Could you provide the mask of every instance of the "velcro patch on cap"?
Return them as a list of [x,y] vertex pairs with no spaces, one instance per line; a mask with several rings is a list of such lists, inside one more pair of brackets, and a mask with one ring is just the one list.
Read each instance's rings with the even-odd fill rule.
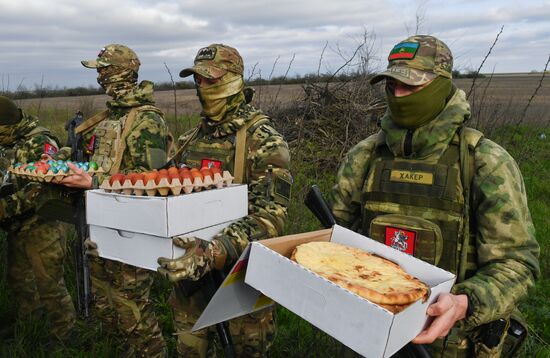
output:
[[201,48],[198,52],[196,56],[195,61],[208,60],[213,60],[215,57],[217,50],[215,47],[204,47],[206,48]]
[[385,244],[395,249],[413,256],[415,251],[416,232],[407,230],[400,228],[387,226],[385,229]]
[[393,60],[404,59],[413,59],[415,56],[418,49],[420,45],[419,43],[409,42],[400,43],[395,46],[390,53],[388,59],[389,61]]

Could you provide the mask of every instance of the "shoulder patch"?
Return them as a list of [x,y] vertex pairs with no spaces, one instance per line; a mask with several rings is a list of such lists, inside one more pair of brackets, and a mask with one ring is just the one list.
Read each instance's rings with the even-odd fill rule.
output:
[[412,59],[414,58],[419,47],[419,43],[411,42],[403,42],[405,43],[400,43],[395,46],[391,51],[388,58],[389,61],[393,60],[404,59]]

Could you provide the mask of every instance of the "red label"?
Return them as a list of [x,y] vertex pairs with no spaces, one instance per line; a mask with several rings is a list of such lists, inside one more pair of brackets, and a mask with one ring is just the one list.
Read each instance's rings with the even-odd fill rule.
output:
[[58,149],[54,146],[48,143],[45,143],[44,146],[44,154],[51,155],[57,153]]
[[95,135],[92,135],[91,139],[90,137],[90,141],[85,147],[86,154],[92,154],[94,153],[95,141],[96,138]]
[[202,159],[201,162],[201,168],[205,168],[204,167],[211,169],[209,168],[215,167],[219,169],[222,169],[222,164],[224,164],[220,161],[209,159]]
[[248,259],[244,259],[244,260],[238,262],[235,266],[230,273],[232,274],[235,273],[239,272],[243,270],[246,270],[248,262]]
[[414,255],[415,249],[416,232],[406,230],[401,228],[393,227],[385,227],[385,241],[386,245],[410,255]]

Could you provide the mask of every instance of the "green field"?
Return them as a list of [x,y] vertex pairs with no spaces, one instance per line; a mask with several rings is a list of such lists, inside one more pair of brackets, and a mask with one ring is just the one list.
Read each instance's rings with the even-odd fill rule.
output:
[[[520,306],[527,317],[532,332],[522,353],[521,357],[550,357],[550,301],[550,238],[547,234],[550,230],[550,187],[547,180],[550,175],[550,131],[547,125],[534,122],[520,128],[513,139],[509,137],[516,127],[505,124],[489,128],[490,137],[503,144],[519,162],[528,192],[529,204],[541,249],[541,261],[542,277],[538,280],[536,288]],[[3,237],[0,241],[0,254],[2,264],[0,269],[0,356],[5,357],[116,357],[120,352],[120,342],[104,333],[100,324],[93,318],[87,321],[79,320],[77,337],[70,347],[54,347],[48,338],[48,320],[17,321],[15,315],[15,303],[5,280],[5,264],[6,244]],[[310,161],[311,155],[322,157],[327,149],[318,146],[309,139],[291,141],[293,157],[292,170],[295,181],[293,188],[293,201],[289,210],[287,233],[295,233],[315,230],[321,228],[315,219],[301,203],[310,184],[317,183],[326,193],[334,182],[334,164],[325,166]],[[278,308],[279,332],[269,355],[275,357],[337,357],[343,354],[344,346],[283,308]],[[170,284],[160,277],[155,284],[153,298],[172,356],[175,349],[171,315],[166,302]],[[53,129],[60,137],[64,137],[63,122],[72,115],[73,109],[50,106],[39,108],[34,103],[26,108],[32,113],[40,112],[43,124]],[[197,115],[180,117],[177,121],[169,114],[169,124],[173,131],[180,133],[197,120]],[[74,277],[72,255],[69,251],[66,264],[66,278],[72,292],[74,292]],[[96,103],[91,103],[84,98],[79,100],[91,111],[96,107]],[[298,132],[295,127],[289,133]],[[543,132],[547,140],[541,139]]]

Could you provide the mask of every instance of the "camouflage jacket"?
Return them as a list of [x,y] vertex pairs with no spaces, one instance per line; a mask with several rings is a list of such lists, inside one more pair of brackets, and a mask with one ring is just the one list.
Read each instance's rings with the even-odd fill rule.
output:
[[17,124],[15,129],[13,143],[9,145],[0,145],[0,156],[7,159],[12,163],[19,162],[24,163],[39,160],[42,154],[54,155],[58,150],[58,145],[59,141],[53,136],[49,130],[43,127],[39,127],[35,118],[23,113],[23,119]]
[[[248,184],[249,215],[242,218],[225,229],[215,237],[222,242],[228,253],[226,267],[231,265],[240,255],[250,241],[263,239],[282,235],[286,218],[292,180],[290,172],[290,157],[288,145],[284,139],[273,127],[269,120],[256,127],[252,126],[253,131],[247,133],[246,154],[246,160],[244,182]],[[261,113],[249,105],[244,104],[235,112],[225,117],[221,122],[211,122],[204,118],[198,134],[191,141],[182,154],[180,161],[193,167],[201,165],[201,156],[207,152],[215,156],[217,152],[218,158],[224,153],[232,153],[224,159],[223,168],[233,173],[235,135],[239,129],[256,116]],[[181,136],[178,141],[179,146],[186,142],[190,132]],[[202,150],[200,154],[193,153],[198,148],[199,142]]]
[[[18,162],[24,163],[39,160],[42,154],[54,155],[58,150],[58,145],[59,141],[52,135],[48,129],[38,126],[37,119],[24,113],[21,121],[15,125],[15,130],[13,134],[13,142],[9,145],[4,145],[0,146],[0,150],[2,178],[2,183],[9,178],[5,175],[6,171],[8,165]],[[1,214],[7,218],[20,214],[24,211],[33,208],[21,191],[10,196],[3,198]],[[14,223],[5,229],[14,230],[19,227],[17,223]],[[20,188],[23,186],[23,182],[17,179],[16,186]]]
[[[516,306],[519,300],[527,295],[528,289],[534,286],[535,278],[540,274],[538,261],[539,249],[527,203],[526,193],[520,170],[512,157],[500,146],[488,139],[482,138],[474,150],[475,170],[471,190],[471,223],[475,226],[471,238],[477,249],[477,268],[474,274],[453,288],[454,293],[466,293],[474,310],[464,321],[464,328],[468,330],[499,318],[508,316]],[[338,223],[347,227],[355,227],[360,219],[362,189],[376,143],[376,134],[362,141],[350,150],[339,170],[336,183],[330,194],[330,205]],[[457,90],[444,109],[434,120],[415,130],[412,136],[412,157],[418,161],[435,162],[448,146],[457,130],[470,115],[470,108],[462,90]],[[407,130],[396,127],[387,113],[382,120],[382,126],[388,147],[396,159],[403,158]]]
[[[138,112],[131,129],[125,139],[126,145],[120,168],[120,172],[139,171],[146,171],[158,168],[166,163],[168,150],[171,143],[171,137],[164,119],[160,111],[144,110]],[[98,126],[115,126],[126,120],[128,114],[132,108],[154,104],[153,97],[153,84],[148,81],[143,81],[123,97],[116,100],[107,101],[108,113],[104,121],[84,131],[83,136],[84,147],[88,149],[89,160],[99,162],[98,157],[104,154],[97,151],[103,145],[114,145],[115,141],[109,138],[102,138],[96,133]],[[65,160],[70,159],[71,149],[65,146],[56,158]],[[113,159],[115,151],[111,152],[110,158]],[[110,140],[114,143],[105,143]]]

